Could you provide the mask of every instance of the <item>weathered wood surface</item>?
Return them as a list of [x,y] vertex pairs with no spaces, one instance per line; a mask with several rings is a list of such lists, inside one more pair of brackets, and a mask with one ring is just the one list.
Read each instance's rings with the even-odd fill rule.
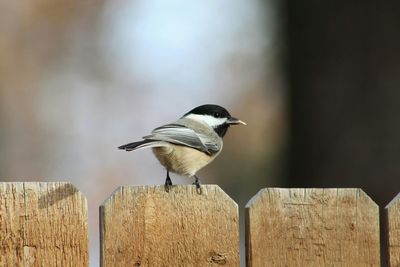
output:
[[0,188],[0,266],[88,266],[88,243],[87,220],[87,205],[85,197],[71,184],[62,182],[17,182],[11,183],[1,182]]
[[216,185],[202,185],[202,194],[198,194],[194,185],[178,185],[166,192],[163,186],[124,186],[116,190],[110,198],[106,200],[100,208],[101,266],[183,266],[239,266],[239,242],[238,205]]
[[361,189],[291,189],[269,188],[262,190],[250,200],[246,207],[246,250],[247,266],[305,266],[309,267],[338,266],[380,266],[379,215],[379,208]]
[[387,259],[389,267],[400,267],[400,193],[385,207],[385,214],[387,226],[387,235],[388,247],[387,252],[388,254]]

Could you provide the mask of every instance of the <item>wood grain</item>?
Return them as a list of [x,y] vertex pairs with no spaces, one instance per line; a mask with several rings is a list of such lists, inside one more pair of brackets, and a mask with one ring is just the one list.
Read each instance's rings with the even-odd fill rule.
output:
[[380,266],[379,219],[379,208],[361,189],[291,189],[269,188],[262,190],[250,200],[246,207],[246,250],[247,266],[305,266],[309,267],[334,266]]
[[238,205],[216,185],[202,185],[202,194],[198,194],[194,186],[190,185],[173,186],[169,193],[165,192],[164,186],[124,186],[116,190],[110,198],[106,200],[100,208],[101,266],[220,266],[239,266],[239,242]]
[[385,214],[387,226],[387,238],[388,244],[387,255],[388,267],[400,267],[400,193],[385,207]]
[[0,266],[88,266],[87,202],[85,198],[72,184],[61,182],[24,182],[6,183],[2,182],[0,188]]

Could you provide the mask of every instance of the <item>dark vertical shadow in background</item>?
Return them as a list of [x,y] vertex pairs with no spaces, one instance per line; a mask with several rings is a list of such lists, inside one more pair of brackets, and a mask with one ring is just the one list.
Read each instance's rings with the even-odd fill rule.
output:
[[289,102],[291,124],[288,157],[288,176],[289,186],[308,187],[360,187],[383,208],[400,190],[400,1],[307,1],[286,1],[286,11],[287,71],[290,89]]

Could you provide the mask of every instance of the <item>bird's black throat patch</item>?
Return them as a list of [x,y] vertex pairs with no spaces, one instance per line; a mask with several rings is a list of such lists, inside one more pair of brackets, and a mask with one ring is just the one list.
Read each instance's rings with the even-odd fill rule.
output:
[[215,127],[213,127],[214,131],[222,138],[224,137],[230,125],[226,123],[219,125]]

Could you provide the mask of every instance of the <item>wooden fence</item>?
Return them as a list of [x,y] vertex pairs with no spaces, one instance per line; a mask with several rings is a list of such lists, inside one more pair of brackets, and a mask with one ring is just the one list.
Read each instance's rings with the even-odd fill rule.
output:
[[[396,197],[385,209],[386,248],[380,249],[380,237],[379,208],[361,189],[297,189],[267,188],[260,191],[246,204],[246,266],[381,266],[380,251],[387,251],[388,267],[400,266],[400,196]],[[117,189],[100,207],[101,266],[239,266],[239,220],[237,204],[216,185],[203,185],[201,195],[190,185],[174,186],[168,194],[162,186],[124,186]],[[0,266],[89,266],[88,246],[87,206],[85,197],[72,184],[60,182],[0,183]]]

